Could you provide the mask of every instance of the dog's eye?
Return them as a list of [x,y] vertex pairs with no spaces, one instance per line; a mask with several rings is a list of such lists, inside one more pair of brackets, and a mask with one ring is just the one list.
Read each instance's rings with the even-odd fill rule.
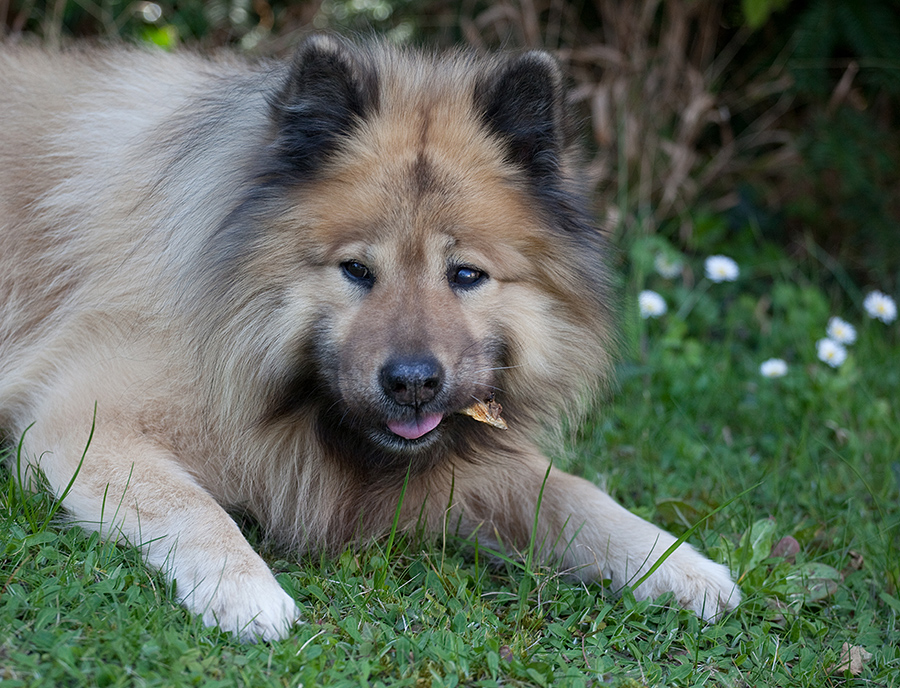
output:
[[458,266],[451,269],[449,273],[449,280],[452,286],[466,288],[475,286],[482,282],[488,276],[484,272],[475,268],[466,266]]
[[344,273],[351,281],[361,283],[367,286],[371,286],[374,282],[374,275],[365,265],[357,261],[346,261],[340,265]]

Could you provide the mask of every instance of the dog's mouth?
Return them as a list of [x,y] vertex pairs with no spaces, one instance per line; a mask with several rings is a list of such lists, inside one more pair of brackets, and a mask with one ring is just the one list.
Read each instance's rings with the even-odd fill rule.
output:
[[391,433],[408,441],[416,441],[434,431],[443,419],[443,413],[426,413],[407,421],[393,420],[387,422],[387,428]]
[[[391,420],[386,423],[387,428],[393,436],[402,438],[409,442],[416,442],[433,432],[440,424],[444,418],[444,414],[439,412],[431,412],[418,415],[411,420]],[[465,408],[460,409],[457,413],[467,416],[477,421],[505,431],[508,427],[506,422],[501,416],[502,406],[495,401],[493,393],[487,399],[483,400],[476,399],[474,403]]]

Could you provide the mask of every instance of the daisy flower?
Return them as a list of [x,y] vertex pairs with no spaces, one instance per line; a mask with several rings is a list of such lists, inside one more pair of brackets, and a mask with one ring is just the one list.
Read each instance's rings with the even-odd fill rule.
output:
[[827,334],[829,338],[841,344],[846,345],[853,344],[856,340],[856,331],[854,327],[839,317],[833,317],[828,321],[827,330]]
[[819,340],[816,344],[817,354],[818,358],[833,368],[837,368],[845,361],[847,354],[846,348],[840,343],[829,338],[825,338]]
[[782,359],[776,358],[772,358],[763,362],[760,366],[760,374],[767,378],[777,378],[786,375],[788,368],[787,363]]
[[889,296],[879,291],[873,291],[867,295],[863,303],[864,308],[870,317],[878,319],[885,323],[891,323],[897,318],[897,309],[895,301]]
[[728,281],[735,281],[739,274],[739,269],[737,263],[732,259],[726,256],[720,255],[714,255],[708,257],[705,262],[705,273],[707,278],[714,282],[718,283]]
[[640,292],[638,299],[640,313],[642,318],[646,319],[651,317],[656,318],[666,313],[667,309],[666,303],[662,296],[656,292],[651,290],[645,290]]
[[672,279],[681,274],[683,265],[681,261],[674,257],[669,256],[663,253],[658,253],[655,258],[654,263],[654,268],[658,274],[667,279]]

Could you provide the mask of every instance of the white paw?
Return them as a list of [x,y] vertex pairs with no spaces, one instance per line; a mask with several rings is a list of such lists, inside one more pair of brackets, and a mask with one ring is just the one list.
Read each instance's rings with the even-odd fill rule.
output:
[[264,567],[264,571],[240,574],[230,570],[211,575],[197,582],[182,593],[182,583],[178,583],[179,598],[187,609],[202,616],[203,623],[207,626],[220,626],[223,630],[236,634],[245,642],[269,641],[285,638],[294,624],[299,620],[300,613],[293,599],[283,590],[269,570]]
[[649,578],[633,591],[637,599],[654,598],[666,592],[673,592],[679,605],[691,611],[704,620],[713,621],[722,614],[737,607],[741,600],[741,593],[726,567],[711,561],[687,545],[682,545],[666,559],[663,563]]

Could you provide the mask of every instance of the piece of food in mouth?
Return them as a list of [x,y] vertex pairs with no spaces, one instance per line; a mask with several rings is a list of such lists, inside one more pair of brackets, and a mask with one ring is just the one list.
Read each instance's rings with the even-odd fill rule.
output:
[[473,418],[478,421],[500,429],[506,430],[508,426],[501,416],[502,406],[494,400],[492,395],[488,400],[477,400],[471,405],[460,412]]

